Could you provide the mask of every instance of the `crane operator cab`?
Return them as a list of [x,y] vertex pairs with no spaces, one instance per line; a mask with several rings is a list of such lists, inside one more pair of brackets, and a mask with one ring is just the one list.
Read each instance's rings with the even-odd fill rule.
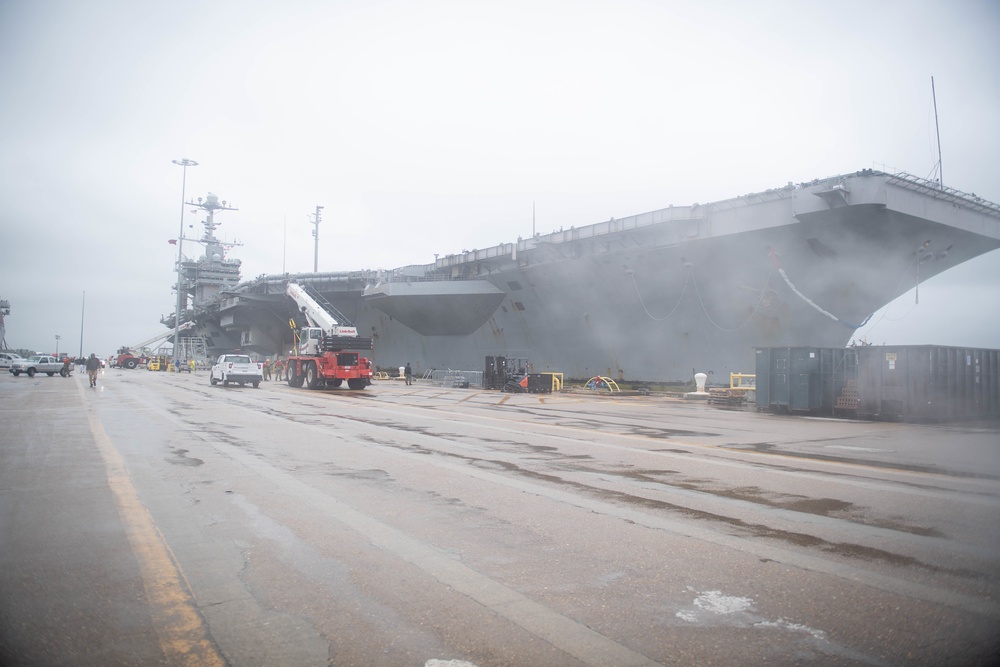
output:
[[324,334],[323,329],[316,327],[304,327],[300,329],[299,338],[299,345],[298,354],[305,356],[317,356],[322,354],[322,342]]

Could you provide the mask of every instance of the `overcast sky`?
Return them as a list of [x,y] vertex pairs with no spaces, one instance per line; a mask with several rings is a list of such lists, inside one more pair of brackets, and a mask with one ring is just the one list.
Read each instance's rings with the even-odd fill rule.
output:
[[[187,172],[188,199],[214,192],[241,210],[220,215],[220,237],[244,244],[231,252],[243,261],[243,276],[313,270],[312,210],[323,204],[318,269],[334,271],[430,263],[435,256],[508,242],[531,234],[533,202],[539,233],[667,207],[705,202],[874,166],[937,178],[931,76],[937,87],[945,184],[1000,203],[1000,2],[980,1],[684,2],[620,0],[232,1],[0,0],[0,197],[0,297],[12,302],[5,335],[9,346],[39,349],[80,352],[83,321],[83,352],[105,355],[161,331],[160,316],[175,311],[175,239],[180,225],[182,172],[170,161],[187,157],[201,163]],[[877,343],[1000,347],[1000,250],[922,284],[918,306],[911,289],[858,332]]]

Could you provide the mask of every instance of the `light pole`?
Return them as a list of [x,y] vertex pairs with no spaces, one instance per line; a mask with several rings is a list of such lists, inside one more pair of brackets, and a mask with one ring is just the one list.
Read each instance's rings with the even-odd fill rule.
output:
[[55,337],[56,347],[55,355],[58,359],[59,354],[58,351],[59,341],[61,337],[58,333]]
[[175,317],[174,348],[173,354],[175,367],[178,363],[180,328],[180,319],[182,300],[182,247],[184,231],[184,218],[186,179],[186,168],[199,165],[196,161],[185,158],[171,161],[177,165],[182,166],[182,188],[180,226],[177,242],[178,247],[177,270],[177,300]]
[[84,328],[85,306],[85,293],[87,292],[83,291],[82,305],[81,310],[81,322],[80,345],[79,358],[83,358],[83,346]]

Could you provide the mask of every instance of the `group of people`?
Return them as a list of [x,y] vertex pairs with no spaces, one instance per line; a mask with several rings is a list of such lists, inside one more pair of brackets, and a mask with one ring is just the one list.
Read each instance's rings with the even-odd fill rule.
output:
[[275,381],[284,381],[283,373],[285,364],[280,357],[272,362],[271,360],[266,358],[263,362],[263,380],[271,380],[273,375]]
[[101,359],[97,357],[95,353],[91,353],[87,359],[82,358],[72,359],[66,355],[62,359],[63,367],[59,373],[64,377],[69,377],[74,363],[78,365],[84,366],[88,374],[89,382],[89,387],[96,387],[97,381],[97,376],[102,367],[102,363]]

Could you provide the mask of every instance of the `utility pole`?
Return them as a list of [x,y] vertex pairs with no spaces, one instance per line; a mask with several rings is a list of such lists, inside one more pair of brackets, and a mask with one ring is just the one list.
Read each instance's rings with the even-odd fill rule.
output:
[[321,221],[321,212],[324,207],[319,205],[317,205],[315,209],[314,219],[312,223],[315,227],[312,233],[314,237],[314,273],[318,273],[318,260],[319,224]]

